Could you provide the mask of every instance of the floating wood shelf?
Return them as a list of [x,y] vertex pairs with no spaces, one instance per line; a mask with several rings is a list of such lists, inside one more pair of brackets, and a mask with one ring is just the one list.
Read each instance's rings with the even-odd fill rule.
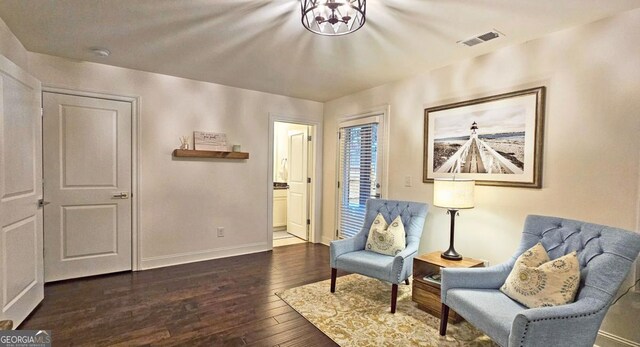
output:
[[237,152],[217,151],[189,150],[175,149],[173,152],[173,157],[196,158],[209,158],[232,159],[249,159],[249,153],[245,152]]

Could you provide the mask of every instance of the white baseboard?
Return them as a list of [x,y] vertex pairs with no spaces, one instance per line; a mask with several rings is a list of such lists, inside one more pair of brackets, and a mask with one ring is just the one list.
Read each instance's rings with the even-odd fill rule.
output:
[[600,330],[597,337],[595,346],[604,347],[640,347],[640,343],[626,339],[622,337]]
[[183,264],[202,261],[253,253],[272,250],[266,242],[261,242],[259,243],[245,244],[240,246],[221,248],[199,251],[189,252],[167,255],[146,258],[142,258],[140,264],[140,269],[145,270],[156,268]]
[[333,240],[331,238],[327,238],[323,236],[321,240],[321,243],[327,246],[329,246],[331,241]]

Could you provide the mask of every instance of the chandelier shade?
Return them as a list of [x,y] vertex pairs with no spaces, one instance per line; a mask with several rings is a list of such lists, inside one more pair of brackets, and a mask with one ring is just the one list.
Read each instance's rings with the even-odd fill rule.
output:
[[364,25],[366,18],[366,0],[301,0],[302,18],[302,23],[305,28],[314,33],[329,36],[337,36],[351,33],[359,29]]

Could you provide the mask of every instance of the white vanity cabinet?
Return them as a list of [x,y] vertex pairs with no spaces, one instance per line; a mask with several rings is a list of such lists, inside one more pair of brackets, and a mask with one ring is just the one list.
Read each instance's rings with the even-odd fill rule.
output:
[[273,226],[274,230],[282,230],[286,229],[287,223],[287,189],[274,189],[273,198]]

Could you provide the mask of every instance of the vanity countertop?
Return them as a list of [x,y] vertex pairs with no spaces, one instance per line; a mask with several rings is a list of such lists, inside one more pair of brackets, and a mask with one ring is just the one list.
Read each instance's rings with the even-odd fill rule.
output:
[[289,189],[289,186],[287,182],[274,182],[273,185],[274,190],[285,189]]

